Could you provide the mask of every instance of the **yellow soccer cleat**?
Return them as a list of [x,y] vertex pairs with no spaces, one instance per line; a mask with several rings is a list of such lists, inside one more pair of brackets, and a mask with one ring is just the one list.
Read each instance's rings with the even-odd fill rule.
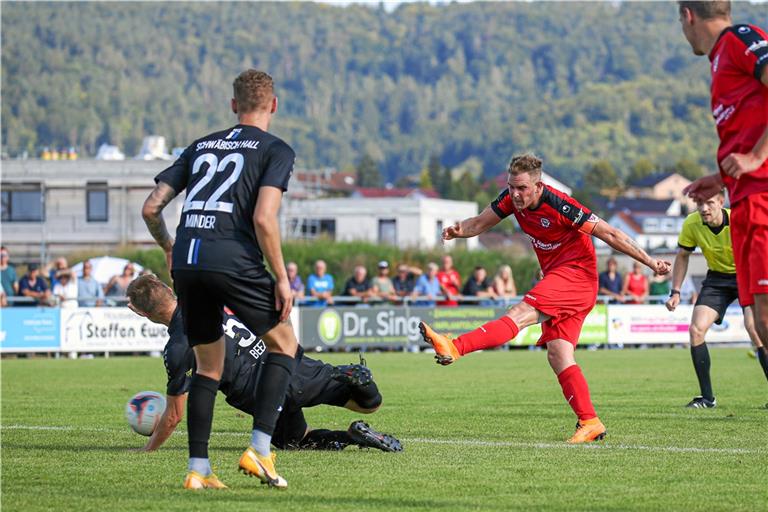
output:
[[212,473],[208,476],[204,476],[196,471],[190,471],[186,476],[184,482],[184,488],[189,490],[212,489],[227,489],[228,487],[220,481],[216,475]]
[[434,349],[436,353],[435,358],[438,364],[445,365],[451,364],[461,356],[453,341],[444,336],[439,334],[434,331],[424,322],[419,322],[419,329],[425,342],[429,343]]
[[264,484],[281,489],[285,489],[288,485],[286,480],[278,474],[275,468],[275,464],[276,454],[272,451],[269,457],[264,457],[259,454],[250,446],[242,455],[239,461],[239,469],[245,474],[258,477],[261,481]]
[[577,444],[601,440],[605,438],[607,432],[606,428],[599,419],[596,417],[591,419],[583,421],[578,421],[576,425],[576,431],[572,437],[567,442],[571,444]]

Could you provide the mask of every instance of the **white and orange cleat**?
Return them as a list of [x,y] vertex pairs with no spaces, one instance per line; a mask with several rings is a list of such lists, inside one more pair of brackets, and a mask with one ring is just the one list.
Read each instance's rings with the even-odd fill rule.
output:
[[572,437],[568,441],[569,444],[577,444],[595,441],[603,440],[607,433],[607,429],[597,417],[591,419],[577,422],[576,427],[576,431]]
[[190,490],[213,489],[227,489],[228,487],[220,481],[216,475],[212,473],[208,476],[204,476],[196,471],[189,471],[186,476],[184,482],[184,488]]
[[287,481],[276,472],[275,465],[276,454],[272,451],[269,457],[264,457],[259,454],[250,446],[242,455],[239,462],[239,469],[245,474],[258,477],[264,484],[281,489],[287,488]]
[[435,349],[435,358],[438,364],[445,365],[451,364],[461,356],[453,341],[446,337],[437,333],[433,330],[424,322],[419,322],[419,328],[420,332],[425,342],[429,343]]

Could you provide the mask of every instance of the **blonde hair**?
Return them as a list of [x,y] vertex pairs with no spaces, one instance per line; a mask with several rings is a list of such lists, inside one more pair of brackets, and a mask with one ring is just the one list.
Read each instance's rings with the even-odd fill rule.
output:
[[[503,283],[504,288],[502,291],[506,293],[516,292],[516,288],[513,275],[512,270],[510,266],[505,264],[500,266],[496,274],[495,278]],[[505,271],[509,273],[509,281],[504,281],[503,275]]]
[[522,174],[528,174],[533,178],[540,180],[542,173],[542,160],[532,153],[528,152],[520,155],[513,156],[508,167],[508,173],[514,176]]
[[241,73],[233,82],[234,98],[237,104],[238,112],[245,113],[262,110],[269,110],[272,101],[274,97],[274,89],[273,80],[271,76],[265,72],[253,69],[249,69]]

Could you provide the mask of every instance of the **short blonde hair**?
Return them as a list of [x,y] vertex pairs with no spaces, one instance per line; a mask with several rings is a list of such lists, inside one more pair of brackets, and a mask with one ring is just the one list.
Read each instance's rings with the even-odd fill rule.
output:
[[253,69],[249,69],[241,73],[233,82],[234,97],[239,113],[247,113],[255,111],[269,110],[272,101],[274,97],[274,86],[272,77],[265,72]]
[[522,174],[528,174],[533,178],[540,179],[542,174],[542,160],[532,153],[527,152],[522,154],[513,156],[509,164],[508,169],[508,174],[515,176]]

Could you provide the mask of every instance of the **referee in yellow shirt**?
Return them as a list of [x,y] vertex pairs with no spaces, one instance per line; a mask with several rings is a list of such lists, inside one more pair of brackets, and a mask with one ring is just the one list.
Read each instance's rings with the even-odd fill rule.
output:
[[[679,248],[673,267],[672,289],[666,306],[669,311],[674,311],[680,301],[680,288],[687,272],[690,254],[699,246],[707,262],[708,271],[695,305],[689,330],[690,348],[694,367],[699,383],[701,395],[694,397],[686,406],[690,408],[713,408],[717,405],[710,379],[710,357],[704,338],[713,323],[721,324],[727,307],[739,297],[730,231],[730,210],[724,207],[724,192],[722,191],[705,201],[697,201],[697,211],[689,215],[684,222],[678,241]],[[765,374],[768,379],[768,352],[761,342],[756,331],[752,306],[743,309],[745,328],[757,350],[758,358]]]

